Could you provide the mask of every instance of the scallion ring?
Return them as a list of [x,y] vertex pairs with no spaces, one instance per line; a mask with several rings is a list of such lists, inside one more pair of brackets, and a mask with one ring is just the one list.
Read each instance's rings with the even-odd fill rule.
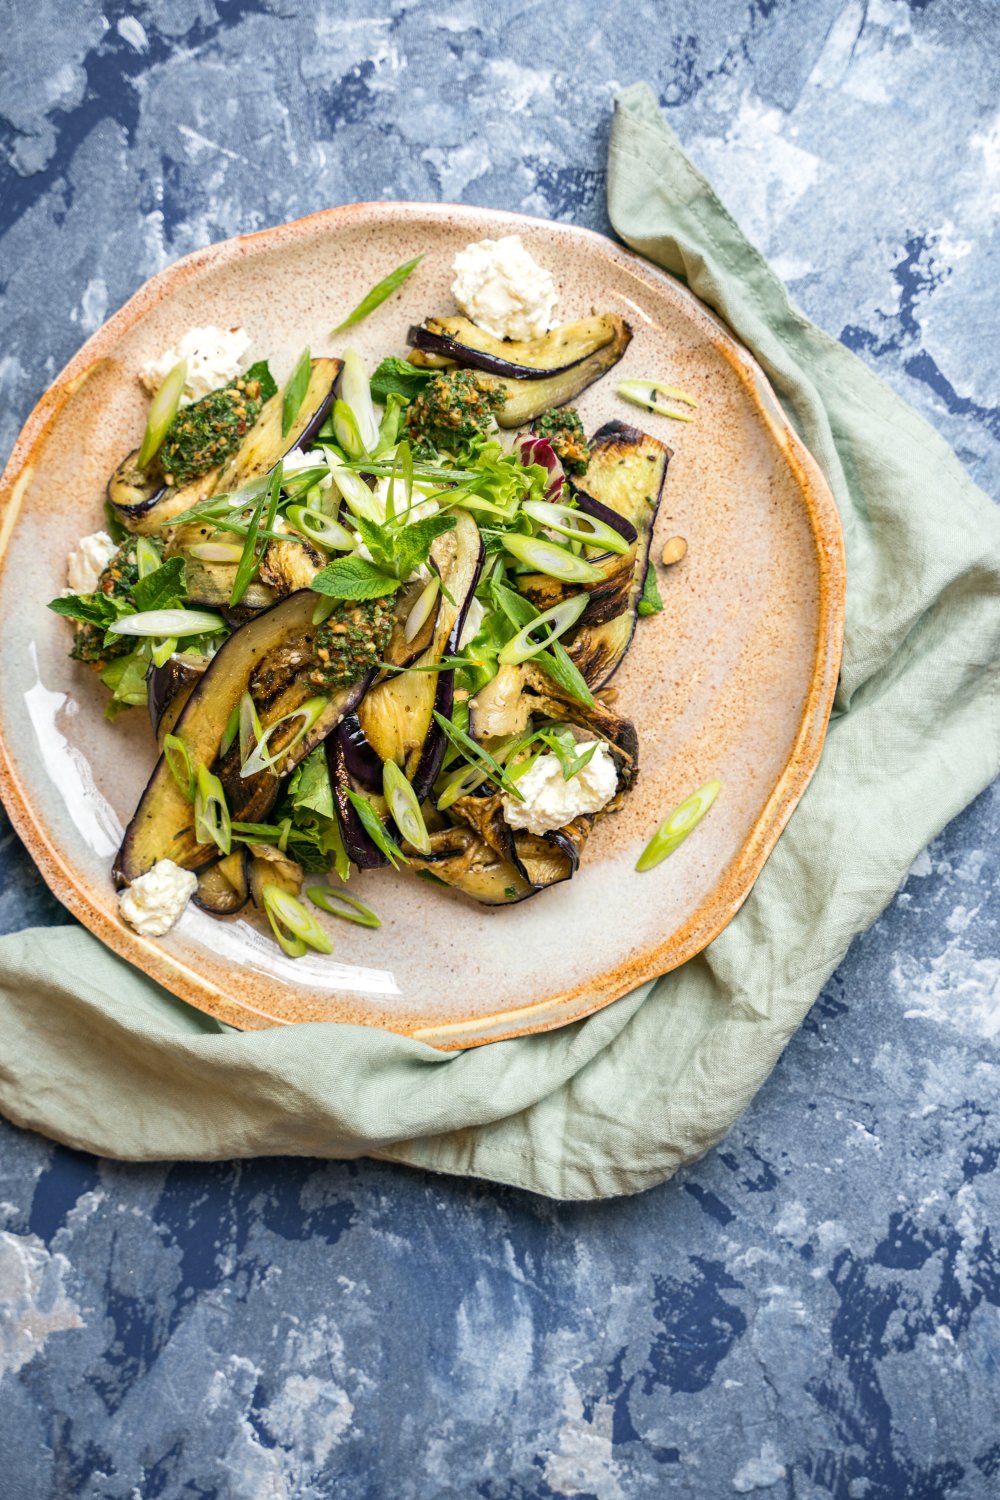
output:
[[309,541],[325,551],[351,551],[356,546],[354,536],[344,526],[323,512],[303,505],[291,505],[286,512],[287,520],[292,527]]
[[126,616],[112,623],[107,629],[113,634],[163,638],[212,633],[225,629],[224,623],[218,615],[202,611],[176,608],[142,612]]
[[426,623],[432,612],[440,590],[440,578],[435,574],[425,585],[409,610],[404,627],[404,638],[407,644],[412,642]]
[[396,763],[390,760],[385,762],[383,768],[383,793],[390,812],[402,837],[422,854],[426,855],[431,852],[431,843],[417,797],[411,784]]
[[660,826],[644,850],[635,866],[637,871],[644,872],[653,868],[675,851],[701,820],[713,804],[721,788],[721,782],[713,778],[677,806]]
[[657,398],[662,395],[683,403],[693,408],[697,408],[698,402],[687,393],[679,389],[654,380],[631,380],[620,382],[615,390],[622,399],[653,412],[676,420],[690,422],[694,419],[688,414],[662,404]]
[[366,452],[357,417],[347,402],[342,399],[337,399],[334,404],[332,415],[332,426],[337,442],[349,458],[360,459]]
[[522,511],[548,530],[554,531],[573,541],[622,555],[628,552],[632,544],[618,531],[608,524],[579,509],[564,504],[545,501],[529,500],[522,504]]
[[145,577],[160,567],[162,559],[158,548],[149,537],[141,536],[136,539],[136,565],[139,579]]
[[367,905],[340,888],[325,886],[312,886],[306,888],[305,894],[315,905],[328,914],[369,928],[380,928],[381,920]]
[[230,854],[232,838],[231,821],[224,791],[220,780],[203,765],[198,765],[194,806],[194,834],[197,841],[203,844],[214,843],[224,855]]
[[177,648],[178,642],[176,637],[170,636],[153,645],[150,655],[154,666],[161,667],[173,656]]
[[586,608],[590,597],[586,594],[578,594],[566,599],[538,615],[522,628],[499,652],[500,665],[516,665],[529,659],[548,648],[578,621]]
[[282,949],[293,959],[303,956],[308,946],[325,955],[333,951],[332,941],[313,915],[297,898],[278,884],[263,885],[261,894],[266,914],[275,937]]
[[186,550],[187,555],[199,561],[228,564],[238,564],[242,556],[243,548],[237,543],[214,541],[192,544]]
[[[241,777],[245,779],[265,770],[273,770],[280,761],[293,751],[312,728],[328,705],[328,699],[321,697],[314,697],[274,722],[257,739],[255,746],[241,764]],[[297,719],[302,721],[292,737],[277,750],[272,753],[269,748],[271,739],[283,726]]]
[[597,582],[605,576],[602,570],[562,547],[538,537],[529,537],[519,533],[499,533],[499,537],[505,549],[521,562],[540,572],[566,582]]
[[196,790],[196,775],[190,752],[185,742],[176,735],[168,734],[163,741],[162,752],[167,766],[176,783],[188,801],[194,801]]
[[167,432],[177,413],[187,377],[187,359],[182,359],[168,373],[160,385],[151,402],[145,431],[136,461],[137,468],[144,470],[159,451]]

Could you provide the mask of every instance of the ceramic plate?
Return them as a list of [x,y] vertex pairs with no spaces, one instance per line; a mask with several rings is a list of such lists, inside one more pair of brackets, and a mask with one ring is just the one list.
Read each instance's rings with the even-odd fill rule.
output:
[[[4,668],[0,685],[0,789],[11,816],[54,893],[99,939],[182,998],[237,1028],[326,1019],[387,1027],[449,1049],[552,1027],[580,1018],[699,952],[733,918],[817,765],[837,676],[842,634],[844,574],[839,518],[819,469],[793,433],[755,361],[684,287],[601,236],[577,228],[467,207],[381,204],[344,207],[193,254],[154,278],[80,350],[30,416],[4,473],[0,517],[0,612],[4,633]],[[635,335],[622,363],[578,402],[588,431],[613,417],[643,425],[674,448],[651,555],[677,534],[689,542],[685,561],[660,575],[664,613],[643,621],[615,681],[617,711],[635,720],[640,738],[640,781],[621,812],[597,824],[577,877],[511,909],[487,909],[400,873],[373,872],[350,883],[384,918],[378,933],[334,922],[335,954],[291,961],[249,920],[218,921],[192,908],[165,939],[145,941],[120,923],[110,862],[155,760],[147,717],[136,709],[111,726],[103,717],[105,691],[87,669],[68,660],[69,626],[44,607],[64,587],[65,556],[78,537],[102,525],[106,476],[142,433],[147,405],[135,373],[194,324],[243,325],[282,380],[306,343],[315,355],[337,351],[328,331],[386,271],[421,251],[427,258],[402,291],[351,333],[350,340],[371,365],[388,352],[403,352],[407,328],[429,314],[449,311],[450,260],[468,241],[516,231],[557,282],[562,319],[611,310],[628,318]],[[636,875],[634,862],[656,825],[687,793],[715,776],[724,790],[694,836],[653,872]],[[616,379],[656,374],[696,395],[697,420],[683,424],[637,412],[614,396]]]

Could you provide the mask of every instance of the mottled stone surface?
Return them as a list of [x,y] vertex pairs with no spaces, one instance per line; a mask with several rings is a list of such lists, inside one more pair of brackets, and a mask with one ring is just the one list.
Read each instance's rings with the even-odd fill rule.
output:
[[[368,1163],[121,1167],[84,1159],[4,1126],[0,1173],[0,1489],[7,1499],[209,1497],[261,1500],[690,1496],[702,1500],[755,1491],[802,1500],[986,1500],[1000,1492],[1000,1073],[995,1049],[1000,1026],[1000,797],[988,792],[922,855],[890,910],[855,946],[748,1114],[703,1164],[638,1200],[571,1207]],[[0,64],[1,447],[5,452],[39,391],[81,341],[155,269],[205,241],[355,198],[444,198],[522,209],[604,228],[604,161],[610,103],[617,86],[647,76],[690,149],[815,319],[861,355],[941,430],[987,489],[1000,488],[997,217],[1000,206],[1000,10],[987,0],[685,0],[620,4],[392,0],[385,15],[357,0],[156,0],[143,4],[6,0]],[[8,830],[0,847],[0,925],[65,920]]]

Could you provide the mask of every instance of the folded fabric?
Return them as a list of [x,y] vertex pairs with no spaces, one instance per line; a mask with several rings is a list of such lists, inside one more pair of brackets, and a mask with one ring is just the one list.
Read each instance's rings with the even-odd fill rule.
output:
[[565,1199],[627,1194],[657,1183],[716,1143],[753,1096],[853,938],[881,912],[919,851],[1000,769],[1000,520],[941,439],[848,351],[806,320],[685,155],[644,84],[619,96],[611,139],[608,192],[611,221],[626,244],[687,282],[755,354],[831,484],[842,516],[848,559],[847,621],[841,684],[821,766],[740,913],[701,956],[572,1027],[452,1054],[379,1030],[319,1023],[239,1035],[170,997],[77,927],[31,930],[0,939],[0,1108],[13,1120],[74,1146],[124,1159],[215,1159],[256,1155],[376,1156],[448,1173],[484,1177]]

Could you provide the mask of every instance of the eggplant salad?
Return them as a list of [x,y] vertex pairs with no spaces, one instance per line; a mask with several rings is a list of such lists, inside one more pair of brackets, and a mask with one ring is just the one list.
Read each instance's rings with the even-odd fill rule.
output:
[[[604,312],[552,327],[552,279],[513,236],[472,246],[455,259],[457,316],[430,316],[410,333],[409,347],[367,371],[355,351],[314,358],[306,349],[281,389],[263,359],[247,365],[243,330],[194,329],[141,375],[153,394],[143,443],[120,462],[108,484],[108,530],[84,539],[69,558],[68,590],[49,606],[74,624],[71,655],[94,669],[109,692],[107,715],[146,708],[160,755],[112,866],[123,916],[142,934],[156,937],[172,926],[188,902],[224,917],[254,905],[290,957],[333,948],[317,910],[374,928],[380,919],[345,888],[353,869],[394,868],[492,906],[513,905],[575,875],[595,822],[618,809],[637,783],[640,750],[635,725],[615,712],[604,690],[626,654],[641,617],[661,609],[649,548],[672,451],[661,441],[616,418],[586,435],[573,400],[617,365],[633,335],[622,317]],[[418,267],[419,256],[382,281],[334,334],[367,316]],[[626,396],[668,416],[688,415],[656,404],[659,391],[693,407],[688,396],[647,380]],[[719,788],[710,782],[685,818],[700,817]]]

